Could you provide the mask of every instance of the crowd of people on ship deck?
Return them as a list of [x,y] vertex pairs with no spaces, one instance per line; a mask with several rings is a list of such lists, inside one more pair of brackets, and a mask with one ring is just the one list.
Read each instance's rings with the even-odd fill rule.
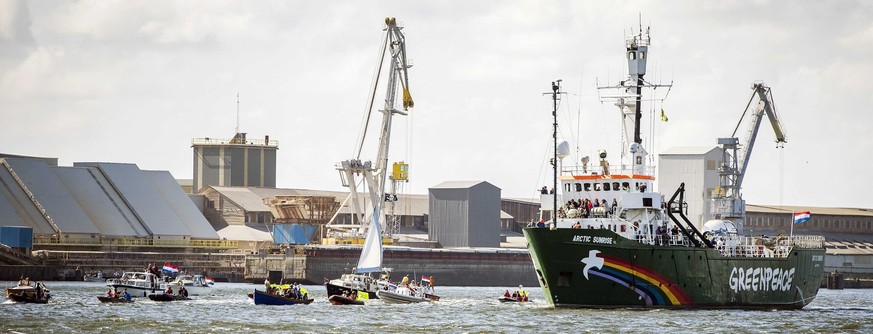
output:
[[585,198],[577,200],[575,199],[568,200],[563,207],[559,208],[558,216],[561,218],[567,218],[568,216],[569,210],[578,210],[578,216],[582,218],[587,218],[609,214],[613,214],[618,206],[617,200],[613,199],[611,206],[606,199],[598,199],[596,198],[592,200]]

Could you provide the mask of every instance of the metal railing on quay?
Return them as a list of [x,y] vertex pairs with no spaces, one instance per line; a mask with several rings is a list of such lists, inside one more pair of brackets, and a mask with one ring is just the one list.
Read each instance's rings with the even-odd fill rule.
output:
[[238,248],[238,241],[226,240],[165,240],[146,238],[73,238],[63,237],[63,238],[43,236],[35,236],[32,243],[36,246],[96,246],[137,247],[192,248],[217,249],[234,249]]

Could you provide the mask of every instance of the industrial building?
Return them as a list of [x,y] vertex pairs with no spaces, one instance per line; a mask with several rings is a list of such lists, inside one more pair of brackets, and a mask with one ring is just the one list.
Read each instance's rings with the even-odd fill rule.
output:
[[429,188],[429,203],[430,221],[428,227],[429,239],[434,240],[447,247],[500,247],[500,188],[483,181],[448,181]]
[[[150,262],[171,260],[186,261],[195,257],[190,254],[219,252],[238,248],[236,242],[220,239],[201,211],[179,185],[169,172],[141,170],[134,164],[95,162],[77,162],[72,166],[57,166],[57,159],[1,155],[0,160],[0,226],[27,229],[35,257],[31,257],[30,248],[11,245],[11,249],[3,248],[3,264],[43,264],[50,268],[100,268],[116,270],[142,266]],[[228,269],[229,265],[219,256],[208,255],[209,259],[197,264],[189,263],[188,268],[216,270]],[[46,278],[47,273],[38,271],[34,276]]]
[[[835,208],[788,206],[747,205],[746,229],[748,233],[769,235],[774,236],[778,235],[797,234],[820,235],[824,236],[826,249],[825,268],[826,272],[837,270],[844,273],[853,274],[873,275],[873,209]],[[793,224],[793,213],[809,211],[811,217],[809,221],[799,224]]]
[[[341,224],[352,224],[351,209],[348,204],[341,205],[348,196],[347,192],[295,189],[248,187],[228,187],[208,186],[200,191],[193,199],[203,207],[203,214],[222,238],[238,241],[240,249],[249,252],[254,252],[263,247],[277,241],[274,228],[281,225],[320,225],[328,222],[333,215],[337,214],[337,222]],[[410,194],[399,194],[397,201],[393,202],[393,214],[397,215],[398,228],[403,235],[415,235],[414,239],[425,240],[429,239],[426,233],[430,219],[428,195]],[[495,238],[499,238],[502,232],[518,232],[531,220],[537,217],[540,204],[535,200],[512,199],[502,199],[498,198],[500,205],[495,210],[499,216],[499,222],[495,219]],[[298,244],[317,241],[320,233],[306,239],[292,238]],[[387,214],[392,214],[389,208]],[[410,239],[409,244],[415,243]]]
[[713,217],[708,213],[712,212],[712,197],[719,184],[718,168],[722,165],[722,150],[714,146],[707,146],[703,147],[672,147],[659,154],[659,161],[657,190],[665,196],[665,200],[669,200],[682,183],[685,183],[685,198],[688,203],[686,217],[699,228],[708,220]]
[[236,133],[232,139],[198,138],[192,139],[194,177],[192,181],[192,191],[196,192],[208,186],[249,187],[255,187],[276,188],[276,163],[278,147],[278,142],[265,136],[263,140],[247,138],[245,133]]

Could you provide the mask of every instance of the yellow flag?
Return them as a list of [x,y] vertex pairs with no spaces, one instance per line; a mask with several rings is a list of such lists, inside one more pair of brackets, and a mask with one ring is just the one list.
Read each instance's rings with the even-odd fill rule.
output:
[[368,292],[364,291],[358,291],[357,294],[357,300],[367,300],[369,299],[369,295]]
[[668,118],[665,113],[662,107],[661,112],[661,119],[663,122],[667,122],[668,120]]

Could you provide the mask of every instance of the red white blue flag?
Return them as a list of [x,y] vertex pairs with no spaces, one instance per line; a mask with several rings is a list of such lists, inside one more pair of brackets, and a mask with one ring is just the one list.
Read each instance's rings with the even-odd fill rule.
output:
[[162,271],[170,273],[178,273],[180,268],[169,263],[165,263],[162,269]]
[[794,223],[796,224],[803,223],[809,220],[810,218],[810,213],[809,211],[806,211],[802,212],[798,212],[794,214]]
[[205,282],[209,285],[214,285],[214,281],[213,279],[209,277],[205,277]]
[[424,283],[430,284],[431,282],[431,281],[430,277],[424,276],[423,275],[421,280],[423,284]]

